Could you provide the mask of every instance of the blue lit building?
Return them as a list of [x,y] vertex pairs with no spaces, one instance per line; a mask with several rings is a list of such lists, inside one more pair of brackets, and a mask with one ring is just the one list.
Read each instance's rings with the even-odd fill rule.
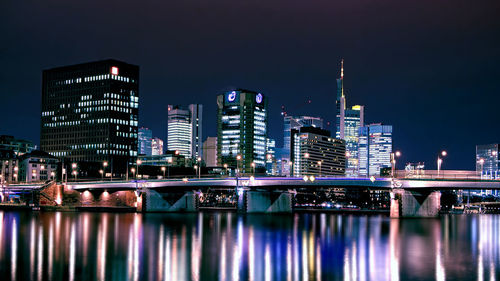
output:
[[499,165],[499,144],[488,144],[484,145],[476,145],[476,170],[478,174],[483,178],[490,179],[499,179],[500,175],[498,171]]
[[392,125],[373,124],[372,124],[359,128],[359,152],[358,156],[359,164],[359,175],[366,176],[379,176],[381,168],[391,167],[392,139]]
[[218,107],[217,120],[218,135],[217,144],[217,154],[218,166],[224,166],[224,164],[238,169],[243,173],[249,174],[253,172],[253,166],[254,164],[257,172],[265,171],[267,128],[267,99],[260,93],[241,89],[237,89],[217,96],[217,103]]
[[152,154],[152,132],[151,130],[147,128],[142,127],[137,131],[139,131],[138,135],[139,149],[138,153],[141,155],[151,156]]

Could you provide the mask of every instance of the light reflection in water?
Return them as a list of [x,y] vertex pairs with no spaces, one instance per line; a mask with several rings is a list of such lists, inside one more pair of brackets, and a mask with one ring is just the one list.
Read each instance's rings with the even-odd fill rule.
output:
[[30,213],[0,212],[0,250],[0,276],[18,280],[110,280],[215,280],[379,280],[420,279],[451,280],[458,279],[481,280],[496,280],[500,264],[500,215],[471,216],[451,216],[433,220],[401,220],[378,216],[342,216],[326,214],[263,215],[242,215],[222,213],[190,214],[146,214],[52,213]]

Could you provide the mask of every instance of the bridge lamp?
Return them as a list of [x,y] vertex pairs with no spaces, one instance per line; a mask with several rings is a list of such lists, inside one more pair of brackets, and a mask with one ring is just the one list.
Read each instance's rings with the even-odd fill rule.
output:
[[255,177],[253,176],[250,177],[250,182],[253,184],[255,180]]
[[182,181],[184,182],[188,182],[188,178],[183,178]]
[[307,182],[309,178],[308,177],[306,174],[303,178],[304,181]]
[[370,177],[370,181],[373,183],[374,183],[376,179],[373,175]]
[[315,179],[314,175],[311,175],[309,178],[310,181],[313,182],[315,181]]

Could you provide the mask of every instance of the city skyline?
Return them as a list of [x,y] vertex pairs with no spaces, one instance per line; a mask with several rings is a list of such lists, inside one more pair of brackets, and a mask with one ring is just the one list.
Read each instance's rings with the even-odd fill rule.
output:
[[[188,25],[191,3],[177,3],[169,8],[170,26],[160,15],[167,7],[150,5],[141,12],[153,15],[151,20],[136,28],[122,16],[111,22],[106,12],[110,4],[102,3],[103,9],[94,13],[96,25],[107,24],[112,28],[132,30],[131,35],[114,34],[108,39],[103,37],[108,31],[86,28],[85,10],[94,3],[83,4],[83,9],[57,8],[49,10],[41,4],[26,7],[19,3],[10,3],[3,18],[7,44],[0,53],[4,67],[0,72],[0,91],[5,109],[0,114],[1,120],[17,120],[26,126],[17,126],[17,122],[8,121],[0,125],[0,133],[30,140],[38,144],[41,85],[41,70],[108,58],[114,58],[141,66],[141,101],[139,126],[146,126],[163,133],[166,121],[154,122],[156,112],[165,113],[166,104],[200,103],[206,106],[204,136],[215,136],[215,95],[230,88],[260,89],[269,99],[269,137],[278,140],[277,146],[282,146],[282,120],[279,114],[282,103],[289,108],[301,108],[289,114],[319,116],[331,124],[328,129],[333,132],[334,116],[331,111],[335,101],[335,79],[339,77],[338,66],[341,59],[345,59],[345,88],[351,104],[364,104],[368,110],[366,123],[379,122],[394,125],[394,148],[403,152],[397,163],[425,161],[428,168],[435,168],[437,153],[443,149],[450,152],[442,165],[444,169],[475,169],[475,145],[499,142],[500,134],[494,131],[494,105],[498,103],[496,79],[500,71],[494,66],[500,61],[498,52],[499,39],[490,35],[499,29],[492,7],[499,5],[494,2],[454,4],[450,1],[439,1],[442,10],[415,3],[400,4],[390,1],[383,4],[365,3],[366,5],[320,3],[313,5],[290,4],[280,13],[275,12],[281,3],[263,5],[260,9],[227,3],[215,7],[221,19],[199,10],[200,21],[189,21],[195,29]],[[61,25],[49,16],[64,12],[80,20]],[[317,15],[316,20],[290,21],[299,11]],[[203,47],[194,47],[204,36],[220,38]],[[244,21],[260,14],[264,15],[253,27],[245,25]],[[42,30],[54,30],[53,34],[66,34],[64,38],[40,36]],[[34,15],[21,22],[16,21],[21,11]],[[158,38],[157,34],[171,35],[176,44]],[[95,37],[103,39],[100,46],[88,48]],[[125,1],[119,10],[130,10],[130,3]],[[234,72],[234,61],[245,66]],[[27,40],[18,38],[14,35],[22,31]],[[137,30],[152,29],[140,36]],[[312,105],[298,106],[309,99]],[[393,12],[400,7],[400,15],[410,15],[402,17]],[[233,22],[236,14],[244,20]],[[288,29],[295,30],[294,34],[286,33]],[[349,31],[340,27],[350,25]],[[81,31],[72,33],[67,30]]]

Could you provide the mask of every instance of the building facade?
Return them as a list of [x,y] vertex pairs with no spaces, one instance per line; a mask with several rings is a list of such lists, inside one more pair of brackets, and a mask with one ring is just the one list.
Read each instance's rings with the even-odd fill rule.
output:
[[196,159],[202,155],[202,105],[196,104],[192,104],[187,107],[168,105],[167,146],[167,150],[178,151],[182,155],[188,158]]
[[267,123],[267,99],[260,93],[248,90],[238,89],[217,96],[218,113],[217,118],[218,137],[217,142],[217,157],[219,166],[226,164],[239,170],[240,172],[249,174],[253,172],[255,166],[256,170],[265,169],[266,153]]
[[32,152],[25,154],[20,157],[19,164],[19,181],[30,183],[31,182],[43,182],[49,180],[55,180],[57,177],[57,168],[59,160],[55,157],[45,152],[37,150],[32,151]]
[[12,136],[5,135],[1,135],[0,138],[0,150],[10,150],[14,151],[15,154],[20,156],[26,153],[28,153],[36,149],[36,145],[33,144],[33,142],[26,140],[21,139],[17,139]]
[[477,174],[481,176],[481,178],[492,179],[498,179],[500,176],[498,172],[499,164],[499,144],[488,144],[484,145],[476,145],[476,170]]
[[206,167],[217,167],[217,137],[207,137],[207,139],[203,143],[202,148],[203,152],[202,156],[203,162],[204,162]]
[[115,60],[104,60],[95,62],[55,68],[43,71],[42,80],[41,145],[42,150],[62,159],[67,163],[75,162],[80,163],[85,162],[87,167],[98,174],[98,170],[104,161],[109,162],[114,173],[126,173],[127,161],[132,161],[138,154],[139,67],[134,65]]
[[0,149],[0,183],[15,183],[20,180],[19,175],[19,157],[14,150],[10,149]]
[[329,131],[311,127],[303,127],[298,130],[292,130],[292,150],[291,157],[293,165],[293,175],[301,177],[307,175],[321,176],[338,175],[345,175],[346,160],[345,156],[346,154],[345,141],[332,137]]
[[162,155],[163,153],[163,140],[159,139],[161,138],[153,137],[151,143],[151,155]]
[[151,130],[147,128],[141,127],[138,131],[138,145],[139,143],[138,151],[139,149],[138,154],[140,155],[144,155],[148,156],[152,155],[152,132]]
[[364,176],[376,176],[380,175],[380,170],[383,168],[391,168],[392,138],[392,125],[370,124],[359,129],[359,152],[358,156],[359,164],[359,175]]

